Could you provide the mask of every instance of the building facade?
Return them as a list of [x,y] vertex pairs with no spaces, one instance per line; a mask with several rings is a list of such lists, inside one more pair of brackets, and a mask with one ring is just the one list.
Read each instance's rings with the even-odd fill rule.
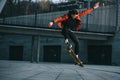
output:
[[[120,65],[120,45],[119,47],[120,41],[120,8],[119,4],[120,4],[119,0],[118,0],[117,9],[116,9],[114,5],[112,6],[104,6],[95,11],[91,14],[87,16],[82,17],[83,25],[80,31],[95,32],[96,34],[98,33],[102,33],[106,34],[107,33],[114,34],[114,37],[110,38],[109,38],[106,40],[96,40],[79,38],[80,42],[80,51],[79,56],[82,61],[87,64],[92,64],[111,65]],[[66,46],[64,42],[64,38],[58,37],[54,37],[37,35],[20,35],[14,34],[0,33],[0,60],[14,60],[38,62],[49,62],[68,63],[74,63],[73,59],[71,57],[68,53],[66,49]],[[52,20],[56,17],[61,15],[62,14],[66,13],[66,11],[63,11],[59,12],[54,12],[39,14],[38,13],[36,18],[35,15],[30,15],[18,16],[2,18],[1,17],[0,22],[3,26],[3,24],[22,25],[28,27],[31,26],[35,28],[37,27],[41,27],[41,26],[46,28],[47,27],[47,23]],[[57,24],[56,24],[52,27],[55,29]],[[72,44],[73,44],[72,41],[70,41]],[[73,49],[74,49],[74,45],[73,45]],[[50,16],[53,15],[55,16]],[[105,17],[100,17],[103,16]],[[37,17],[37,22],[36,20]]]

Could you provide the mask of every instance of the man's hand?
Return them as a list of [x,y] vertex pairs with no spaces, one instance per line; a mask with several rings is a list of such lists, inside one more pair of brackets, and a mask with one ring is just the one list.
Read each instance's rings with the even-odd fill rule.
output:
[[48,25],[50,28],[53,24],[53,22],[49,22]]
[[98,2],[96,3],[95,4],[93,8],[95,9],[98,8],[100,3]]

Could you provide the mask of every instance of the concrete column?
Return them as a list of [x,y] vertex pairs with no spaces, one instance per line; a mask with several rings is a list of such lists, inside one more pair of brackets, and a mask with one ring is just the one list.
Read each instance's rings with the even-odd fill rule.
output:
[[37,47],[37,63],[39,63],[40,53],[40,36],[38,36],[38,40]]
[[35,36],[32,36],[31,45],[31,62],[34,62],[34,42]]

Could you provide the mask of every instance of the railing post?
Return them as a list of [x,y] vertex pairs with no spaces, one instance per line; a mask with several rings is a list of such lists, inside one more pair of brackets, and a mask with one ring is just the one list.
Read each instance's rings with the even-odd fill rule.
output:
[[[86,22],[86,31],[88,31],[88,21],[89,15],[87,13]],[[87,8],[90,8],[90,4],[91,0],[88,0],[88,4]]]
[[119,2],[120,1],[116,0],[116,5],[115,3],[116,7],[116,31],[115,32],[119,31],[119,30],[120,26],[119,28],[118,23],[119,11]]
[[36,4],[34,8],[35,8],[35,20],[34,25],[36,28],[37,24],[37,0],[36,0]]

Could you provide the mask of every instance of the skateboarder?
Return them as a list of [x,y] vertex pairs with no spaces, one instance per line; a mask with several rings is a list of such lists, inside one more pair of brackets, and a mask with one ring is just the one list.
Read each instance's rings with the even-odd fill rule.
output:
[[56,18],[52,21],[48,23],[48,26],[51,27],[54,23],[58,23],[59,28],[62,28],[62,33],[65,39],[65,43],[68,44],[72,47],[71,43],[70,45],[69,43],[68,38],[69,38],[74,42],[75,46],[75,52],[77,57],[78,57],[79,49],[79,42],[78,38],[74,35],[73,31],[78,31],[81,25],[81,21],[80,17],[90,13],[95,9],[97,9],[99,6],[99,2],[95,3],[95,5],[93,7],[83,11],[79,11],[76,9],[70,10],[69,12],[62,16]]

